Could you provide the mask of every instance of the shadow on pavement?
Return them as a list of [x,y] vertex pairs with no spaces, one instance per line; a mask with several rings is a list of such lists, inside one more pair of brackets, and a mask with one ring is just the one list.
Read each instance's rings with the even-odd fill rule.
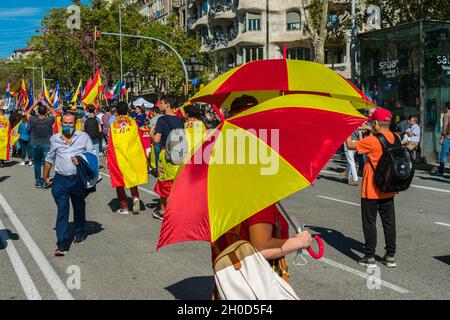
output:
[[[101,224],[95,221],[86,221],[85,226],[85,236],[86,240],[90,235],[93,235],[99,233],[104,230],[104,229]],[[74,222],[72,221],[73,222],[69,222],[69,238],[73,240],[75,236],[74,226]]]
[[424,180],[436,181],[437,182],[445,183],[449,184],[450,182],[450,180],[445,178],[426,177],[416,176],[418,178]]
[[2,250],[6,248],[7,246],[7,240],[19,240],[19,236],[15,233],[13,233],[8,229],[0,229],[0,250]]
[[176,299],[181,300],[210,300],[212,292],[214,281],[214,277],[212,276],[204,277],[194,277],[188,278],[167,287],[165,289],[171,293]]
[[3,182],[11,177],[12,176],[4,176],[0,177],[0,183]]
[[345,184],[347,184],[347,182],[344,177],[345,176],[339,177],[341,178],[336,177],[323,175],[320,175],[316,178],[319,179],[323,179],[328,180]]
[[[108,204],[108,205],[112,211],[113,212],[115,212],[120,209],[120,204],[118,198],[113,198]],[[133,201],[131,197],[127,197],[128,207],[130,210],[130,212],[133,207]],[[144,201],[140,200],[140,211],[145,211],[146,209],[146,205],[142,202]]]
[[155,198],[151,200],[153,201],[153,202],[146,204],[146,207],[150,209],[158,209],[159,211],[160,207],[160,200],[159,198]]
[[[352,238],[346,236],[339,231],[333,229],[325,228],[314,226],[307,226],[307,228],[318,233],[321,239],[328,244],[346,256],[355,261],[357,261],[360,257],[364,256],[364,244]],[[360,256],[354,253],[353,250],[358,252],[362,254]],[[381,260],[380,256],[376,255],[375,257],[377,260]]]
[[17,161],[5,161],[3,165],[3,167],[10,167],[14,166],[20,162]]
[[446,255],[448,256],[441,256],[433,257],[436,259],[449,265],[450,267],[450,255]]

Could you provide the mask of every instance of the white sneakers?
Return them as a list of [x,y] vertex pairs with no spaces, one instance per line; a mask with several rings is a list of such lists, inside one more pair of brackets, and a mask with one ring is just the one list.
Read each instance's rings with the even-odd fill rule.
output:
[[19,162],[21,163],[18,165],[23,166],[25,165],[25,161],[21,161],[23,162]]
[[133,201],[133,214],[139,214],[140,208],[140,202],[139,198],[135,198]]
[[[132,210],[133,214],[139,214],[140,210],[140,201],[137,197],[136,199],[133,199],[133,208]],[[128,209],[123,209],[121,208],[114,212],[117,214],[123,215],[127,215],[131,213],[131,211],[127,208]]]
[[115,213],[122,215],[126,215],[130,214],[130,211],[127,209],[118,209]]

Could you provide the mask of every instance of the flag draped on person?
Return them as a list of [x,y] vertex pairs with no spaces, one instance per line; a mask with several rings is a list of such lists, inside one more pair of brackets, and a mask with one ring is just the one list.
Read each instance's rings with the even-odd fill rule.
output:
[[9,160],[10,150],[10,130],[11,130],[9,121],[6,117],[2,116],[0,116],[0,160]]
[[71,103],[76,103],[78,96],[81,96],[82,94],[82,81],[80,78],[80,81],[78,85],[75,93],[71,101]]
[[141,141],[136,121],[128,116],[123,115],[118,117],[110,126],[110,134],[108,143],[107,162],[110,175],[111,184],[113,188],[123,186],[128,188],[147,183],[148,178],[147,171],[147,160],[144,148]]
[[92,104],[97,97],[99,93],[103,87],[101,77],[98,68],[95,74],[90,87],[88,91],[87,85],[85,91],[85,95],[82,99],[82,102],[86,105]]

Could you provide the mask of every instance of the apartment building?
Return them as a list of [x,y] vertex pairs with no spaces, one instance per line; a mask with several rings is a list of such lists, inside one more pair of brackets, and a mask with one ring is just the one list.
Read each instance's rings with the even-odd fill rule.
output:
[[[219,69],[224,70],[254,60],[269,58],[282,58],[284,44],[286,44],[288,58],[310,60],[312,59],[311,41],[302,27],[302,21],[305,19],[301,0],[286,0],[280,1],[272,0],[268,1],[264,0],[188,0],[187,13],[187,29],[190,34],[200,34],[201,38],[203,51],[219,51],[221,59]],[[267,25],[267,2],[268,4],[269,20]]]
[[139,4],[141,5],[140,13],[147,17],[147,23],[157,21],[163,24],[167,23],[168,17],[172,14],[178,15],[179,23],[181,28],[186,29],[187,23],[187,0],[139,0]]

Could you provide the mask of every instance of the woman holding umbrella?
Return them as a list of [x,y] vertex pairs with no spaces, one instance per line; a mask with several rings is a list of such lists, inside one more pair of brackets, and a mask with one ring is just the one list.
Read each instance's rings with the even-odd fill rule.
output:
[[[299,250],[309,248],[312,242],[311,234],[307,231],[296,234],[289,239],[289,225],[277,208],[276,204],[272,204],[244,221],[220,237],[216,242],[212,244],[213,250],[212,256],[214,261],[218,254],[231,244],[237,240],[245,240],[250,242],[269,262],[278,275],[287,281],[289,277],[285,257],[288,254]],[[245,95],[233,100],[228,115],[230,118],[239,113],[257,105],[258,101],[252,96]]]

